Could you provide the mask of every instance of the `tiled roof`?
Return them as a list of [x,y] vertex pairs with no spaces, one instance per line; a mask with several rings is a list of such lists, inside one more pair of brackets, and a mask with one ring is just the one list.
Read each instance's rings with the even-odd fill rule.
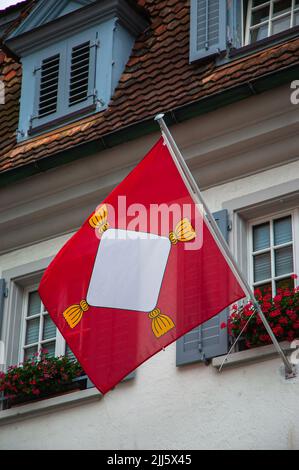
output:
[[189,0],[140,0],[137,2],[147,10],[151,19],[151,25],[137,40],[128,63],[109,106],[107,110],[17,145],[15,138],[17,123],[19,88],[21,77],[20,66],[13,63],[12,59],[4,59],[2,69],[8,88],[7,100],[3,110],[0,107],[0,172],[5,172],[74,147],[97,139],[130,125],[150,118],[159,112],[168,111],[213,95],[278,70],[299,64],[299,42],[298,38],[270,47],[262,51],[234,60],[223,66],[216,66],[214,61],[196,64],[189,64]]

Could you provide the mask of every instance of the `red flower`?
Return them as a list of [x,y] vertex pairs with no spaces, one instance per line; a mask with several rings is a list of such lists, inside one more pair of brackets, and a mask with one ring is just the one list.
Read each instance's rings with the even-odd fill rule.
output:
[[293,310],[288,310],[290,309],[286,310],[286,314],[291,317],[294,313]]
[[39,394],[40,396],[40,390],[35,388],[35,389],[32,390],[32,392],[33,394],[38,396]]
[[297,330],[298,328],[299,330],[299,322],[298,321],[294,323],[293,328]]
[[[281,326],[277,326],[273,328],[273,333],[277,336],[282,336],[284,332],[283,328]],[[298,323],[298,327],[299,329],[299,325]]]
[[279,309],[275,309],[277,310],[274,310],[268,315],[272,318],[274,318],[281,315],[281,313]]
[[298,276],[296,274],[292,274],[294,275],[291,275],[291,278],[295,280],[296,279],[298,279]]
[[259,338],[261,342],[263,342],[268,343],[270,339],[270,336],[267,334],[262,334],[264,335],[260,335]]
[[224,322],[222,322],[220,326],[221,329],[223,329],[227,328],[227,324]]
[[262,308],[263,312],[267,312],[272,306],[272,304],[270,302],[266,301],[265,300],[262,304]]

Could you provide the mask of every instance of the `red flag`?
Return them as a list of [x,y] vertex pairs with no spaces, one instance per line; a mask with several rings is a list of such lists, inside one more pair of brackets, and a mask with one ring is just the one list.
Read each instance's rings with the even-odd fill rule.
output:
[[216,315],[233,302],[245,296],[242,289],[210,232],[199,208],[195,205],[166,145],[161,138],[149,153],[129,175],[107,198],[86,221],[79,231],[66,243],[45,272],[39,288],[39,292],[44,305],[90,379],[101,392],[105,393],[146,360],[192,329]]

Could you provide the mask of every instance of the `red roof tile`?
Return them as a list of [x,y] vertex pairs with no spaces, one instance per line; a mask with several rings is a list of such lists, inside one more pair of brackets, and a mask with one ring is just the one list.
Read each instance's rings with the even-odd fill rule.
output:
[[138,3],[148,11],[151,19],[151,25],[137,40],[122,77],[107,110],[27,141],[16,146],[15,132],[17,127],[19,90],[21,75],[21,67],[6,57],[0,68],[8,89],[7,101],[0,113],[0,172],[4,172],[43,158],[48,157],[86,142],[98,139],[105,135],[130,125],[150,118],[159,112],[171,110],[223,91],[280,69],[299,64],[299,39],[294,39],[289,41],[232,61],[225,65],[216,67],[214,61],[196,64],[189,64],[189,0],[139,0]]

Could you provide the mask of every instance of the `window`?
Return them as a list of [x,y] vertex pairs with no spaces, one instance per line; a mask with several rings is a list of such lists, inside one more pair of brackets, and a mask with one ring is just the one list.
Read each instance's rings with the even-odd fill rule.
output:
[[262,290],[269,289],[274,296],[279,288],[290,287],[294,287],[294,281],[291,276],[295,273],[299,262],[296,260],[295,233],[295,226],[298,226],[298,209],[290,213],[272,217],[265,220],[255,221],[250,224],[249,244],[250,262],[250,278],[253,286]]
[[81,118],[106,109],[117,86],[132,51],[135,40],[148,26],[148,21],[143,12],[135,3],[129,0],[115,0],[111,2],[102,2],[91,0],[52,0],[37,2],[28,16],[21,21],[9,34],[5,39],[6,46],[19,57],[22,65],[22,84],[18,133],[18,140],[22,141],[34,134],[38,134],[58,127],[62,124],[73,122]]
[[37,60],[37,65],[34,70],[35,82],[35,101],[33,114],[30,120],[31,122],[29,132],[37,132],[50,123],[57,123],[70,117],[87,113],[95,109],[97,104],[96,79],[96,65],[97,61],[98,45],[97,35],[89,34],[81,35],[66,41],[55,47],[44,50]]
[[291,28],[299,25],[299,0],[271,0],[267,1],[263,0],[248,0],[248,7],[245,44],[250,44],[274,35]]
[[191,0],[190,48],[190,62],[210,56],[218,56],[225,57],[234,50],[238,49],[243,46],[253,44],[282,32],[289,30],[294,27],[299,26],[299,0]]
[[43,305],[39,296],[36,286],[26,289],[24,297],[24,302],[23,323],[21,329],[20,347],[19,362],[32,358],[34,354],[42,349],[46,349],[50,356],[57,356],[66,355],[71,358],[74,358],[74,355],[57,329]]

